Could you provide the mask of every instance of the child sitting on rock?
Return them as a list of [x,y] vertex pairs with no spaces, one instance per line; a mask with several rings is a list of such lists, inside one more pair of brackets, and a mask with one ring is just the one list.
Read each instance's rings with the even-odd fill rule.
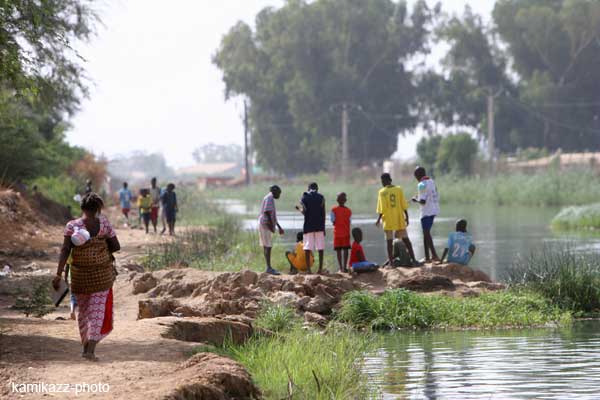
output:
[[286,257],[290,265],[290,274],[295,274],[299,271],[304,272],[308,271],[314,262],[314,257],[311,251],[310,254],[310,264],[307,266],[305,253],[304,249],[303,236],[303,232],[297,232],[297,241],[294,252],[286,251]]
[[467,266],[475,252],[476,248],[472,243],[472,239],[471,235],[467,233],[467,222],[464,218],[456,222],[455,232],[451,232],[448,239],[448,247],[444,249],[441,261],[443,261],[447,255],[447,259],[448,263],[453,263]]
[[372,262],[366,260],[363,248],[361,244],[363,238],[363,234],[360,228],[357,227],[352,229],[352,236],[354,240],[351,248],[351,252],[349,261],[349,265],[353,273],[370,272],[378,269],[378,265]]

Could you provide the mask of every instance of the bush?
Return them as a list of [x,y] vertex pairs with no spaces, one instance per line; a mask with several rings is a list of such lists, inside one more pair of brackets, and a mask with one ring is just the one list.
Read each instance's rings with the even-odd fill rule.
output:
[[280,332],[289,330],[297,324],[299,320],[293,308],[287,306],[265,302],[262,306],[260,311],[254,323],[254,326],[275,332]]
[[379,297],[367,292],[350,292],[344,298],[337,319],[359,328],[382,329],[406,329],[459,328],[474,327],[485,328],[515,326],[514,327],[543,325],[550,322],[565,321],[570,318],[570,314],[562,312],[558,307],[553,306],[541,295],[530,292],[496,292],[484,293],[477,297],[457,298],[440,295],[423,295],[402,289],[387,290]]
[[472,166],[478,152],[478,142],[466,133],[447,136],[442,139],[439,145],[437,156],[436,168],[442,173],[450,173],[458,175],[469,175],[472,171]]
[[506,279],[509,284],[515,287],[529,289],[541,294],[551,302],[560,307],[578,313],[597,313],[600,309],[600,259],[597,255],[577,254],[571,248],[555,249],[547,248],[540,252],[534,253],[527,257],[518,260],[506,273]]
[[48,286],[45,282],[34,287],[33,291],[29,295],[18,297],[13,308],[22,311],[27,318],[31,315],[40,318],[49,313],[52,312],[53,308],[51,304],[51,300],[49,296]]
[[600,229],[600,203],[581,206],[575,206],[564,208],[555,216],[551,222],[552,228],[558,230],[591,230]]
[[425,138],[424,136],[417,144],[416,151],[418,156],[418,160],[420,164],[427,167],[431,167],[435,166],[437,159],[439,149],[442,138],[439,134]]
[[33,181],[33,184],[38,186],[38,191],[48,198],[62,205],[67,206],[75,207],[79,204],[72,199],[77,192],[78,186],[76,181],[72,178],[66,175],[62,175],[55,177],[42,177]]

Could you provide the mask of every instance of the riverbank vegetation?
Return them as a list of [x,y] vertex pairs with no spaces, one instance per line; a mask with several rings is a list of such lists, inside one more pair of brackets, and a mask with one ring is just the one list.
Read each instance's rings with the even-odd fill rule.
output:
[[[550,170],[533,174],[515,173],[500,174],[494,177],[465,177],[450,175],[436,176],[436,182],[442,204],[484,204],[502,206],[542,206],[553,207],[589,204],[596,202],[600,196],[600,184],[594,184],[597,179],[593,171],[585,170],[562,171]],[[278,203],[278,210],[293,211],[308,183],[314,181],[320,183],[320,191],[326,198],[328,205],[334,206],[336,194],[344,190],[349,196],[348,206],[358,212],[375,212],[377,192],[381,187],[377,176],[366,177],[362,176],[348,183],[332,182],[326,174],[297,178],[289,183],[282,179],[279,183],[283,190],[282,196]],[[225,188],[212,191],[209,197],[219,199],[236,199],[247,205],[251,210],[256,209],[267,192],[269,184],[261,183],[241,188]],[[410,198],[416,188],[414,180],[405,177],[393,181],[404,187],[405,197]],[[581,185],[582,180],[589,184]]]
[[485,328],[539,326],[551,323],[564,323],[570,321],[570,314],[549,303],[542,295],[525,291],[504,291],[484,293],[476,297],[452,297],[437,294],[425,295],[402,289],[387,290],[380,296],[365,292],[350,292],[344,298],[337,317],[341,321],[358,328],[365,328],[378,330],[397,329],[436,329],[459,328]]
[[509,271],[506,278],[507,282],[513,287],[534,291],[545,297],[548,301],[562,309],[572,312],[577,316],[594,315],[600,314],[600,257],[592,254],[580,254],[569,248],[563,248],[555,249],[548,248],[518,260]]
[[360,363],[365,353],[373,349],[377,341],[371,335],[357,332],[347,327],[336,325],[322,331],[311,328],[302,328],[292,309],[283,306],[265,305],[256,321],[265,328],[276,328],[277,334],[270,336],[257,335],[242,345],[227,343],[222,347],[216,348],[200,346],[195,351],[212,351],[230,357],[244,365],[267,399],[299,398],[304,399],[334,399],[369,398],[369,389],[360,373]]
[[551,224],[552,228],[557,231],[586,231],[591,232],[600,229],[600,203],[596,203],[592,204],[579,206],[573,206],[564,208],[552,219]]

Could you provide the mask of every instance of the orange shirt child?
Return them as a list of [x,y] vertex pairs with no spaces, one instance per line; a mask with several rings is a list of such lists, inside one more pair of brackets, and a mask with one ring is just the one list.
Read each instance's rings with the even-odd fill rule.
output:
[[350,249],[351,246],[350,241],[350,232],[352,211],[347,206],[339,205],[332,208],[330,217],[334,227],[334,249]]

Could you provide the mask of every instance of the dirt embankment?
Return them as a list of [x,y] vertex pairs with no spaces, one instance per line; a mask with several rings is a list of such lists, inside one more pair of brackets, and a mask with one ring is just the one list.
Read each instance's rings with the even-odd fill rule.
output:
[[[91,363],[81,358],[78,332],[75,321],[68,320],[67,304],[41,319],[26,318],[9,308],[13,298],[10,289],[30,275],[39,275],[39,279],[50,281],[54,268],[45,271],[43,262],[55,267],[56,249],[43,259],[20,258],[15,266],[16,274],[0,279],[0,382],[0,398],[39,398],[41,394],[13,392],[12,383],[40,383],[70,384],[68,393],[55,393],[55,398],[87,398],[143,400],[154,399],[232,399],[257,398],[261,396],[245,369],[236,362],[214,354],[202,353],[190,358],[192,348],[199,343],[221,344],[226,336],[242,343],[254,334],[253,319],[264,300],[292,306],[310,323],[326,324],[333,309],[338,306],[343,294],[351,290],[369,290],[380,293],[387,288],[404,288],[425,292],[441,292],[451,295],[475,295],[484,290],[498,290],[503,286],[491,282],[485,274],[455,265],[409,269],[384,270],[355,277],[346,274],[281,276],[273,276],[246,270],[233,273],[210,272],[193,269],[172,269],[149,273],[134,264],[136,256],[144,252],[145,246],[159,241],[160,237],[129,229],[117,231],[124,248],[117,258],[120,273],[115,284],[115,329],[98,347],[99,363]],[[100,383],[108,385],[109,392],[75,394],[76,385]],[[62,239],[59,227],[51,227],[43,245],[48,249],[57,247]],[[22,269],[24,264],[29,264],[29,270]]]

